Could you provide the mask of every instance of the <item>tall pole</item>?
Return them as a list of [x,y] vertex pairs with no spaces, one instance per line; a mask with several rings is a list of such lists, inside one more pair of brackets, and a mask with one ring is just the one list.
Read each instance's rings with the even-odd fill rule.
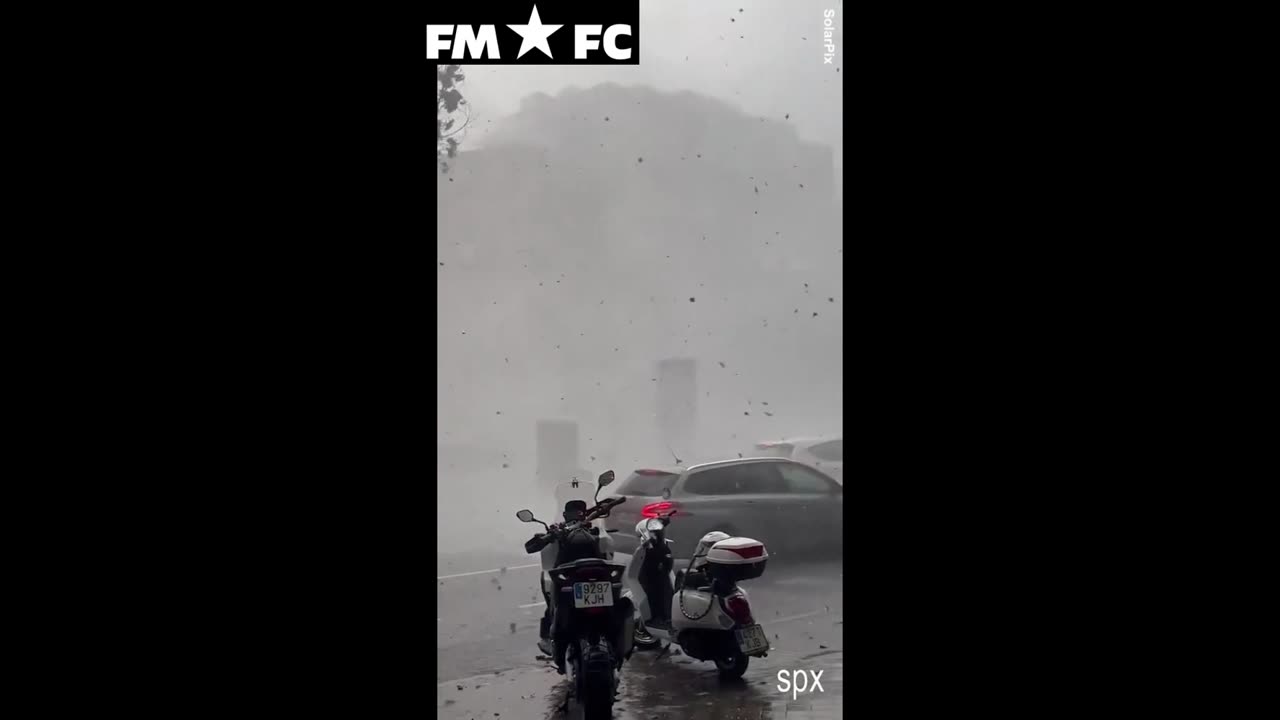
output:
[[550,491],[560,482],[569,480],[579,467],[579,431],[576,421],[557,419],[541,419],[536,422],[536,465],[537,485],[540,490]]
[[696,362],[693,358],[666,358],[658,362],[657,413],[658,432],[667,452],[674,453],[673,461],[678,459],[685,463],[699,456],[697,441],[697,408],[698,396]]

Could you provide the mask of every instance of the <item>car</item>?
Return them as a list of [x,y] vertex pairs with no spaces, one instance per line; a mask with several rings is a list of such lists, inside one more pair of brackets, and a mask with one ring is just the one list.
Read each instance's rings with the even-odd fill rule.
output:
[[755,457],[689,465],[659,466],[634,470],[611,494],[627,496],[627,502],[612,509],[604,524],[613,534],[615,552],[633,554],[638,542],[634,529],[641,518],[650,518],[676,511],[667,531],[676,558],[688,559],[701,536],[713,530],[750,537],[765,543],[772,557],[826,559],[842,553],[843,489],[833,478],[803,463],[785,458]]
[[809,465],[830,476],[842,485],[843,455],[843,446],[842,437],[798,438],[758,443],[753,451],[755,455],[771,457],[784,457]]

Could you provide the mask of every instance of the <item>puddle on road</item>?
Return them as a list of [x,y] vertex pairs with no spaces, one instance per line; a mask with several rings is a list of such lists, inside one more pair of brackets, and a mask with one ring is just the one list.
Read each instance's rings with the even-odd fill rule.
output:
[[[786,720],[788,710],[809,711],[806,717],[835,718],[841,717],[843,685],[843,654],[839,649],[820,658],[807,659],[795,652],[780,651],[767,658],[753,658],[743,680],[722,682],[712,663],[696,661],[682,654],[657,658],[653,652],[637,652],[627,664],[611,720]],[[538,665],[439,685],[437,693],[437,717],[447,720],[522,718],[540,717],[549,720],[581,720],[581,708],[570,702],[567,714],[561,711],[570,686],[567,678],[556,675],[549,665]],[[777,691],[777,672],[785,667],[825,670],[823,696],[793,698]]]
[[669,656],[659,659],[651,653],[635,653],[625,673],[623,687],[624,707],[614,715],[619,720],[684,720],[692,715],[707,720],[729,720],[773,718],[772,709],[778,698],[777,688],[763,684],[770,677],[759,673],[762,665],[754,658],[743,679],[735,681],[721,681],[713,663],[696,661],[685,656]]
[[[788,706],[798,709],[809,709],[803,698],[799,703],[778,691],[775,678],[780,666],[769,659],[754,658],[743,679],[736,681],[721,681],[712,663],[695,661],[685,656],[669,656],[658,660],[652,653],[635,653],[624,672],[619,698],[614,707],[613,720],[688,720],[691,716],[703,720],[784,720]],[[546,720],[579,720],[581,710],[571,703],[568,714],[560,712],[570,687],[568,680],[562,680],[549,693]],[[828,667],[840,667],[842,663],[829,660]],[[795,658],[787,658],[782,664],[791,663]]]

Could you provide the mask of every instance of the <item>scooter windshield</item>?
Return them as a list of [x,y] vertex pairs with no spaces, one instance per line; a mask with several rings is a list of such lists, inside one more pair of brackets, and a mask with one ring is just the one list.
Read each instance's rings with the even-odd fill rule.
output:
[[597,483],[586,479],[578,478],[565,481],[556,485],[554,491],[556,505],[553,516],[556,522],[562,522],[566,504],[572,501],[581,501],[586,503],[586,507],[589,508],[595,505],[594,497],[597,487]]

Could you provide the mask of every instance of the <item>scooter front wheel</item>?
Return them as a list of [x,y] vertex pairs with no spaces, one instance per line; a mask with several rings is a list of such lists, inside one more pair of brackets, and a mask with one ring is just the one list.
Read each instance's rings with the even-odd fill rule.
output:
[[741,678],[749,665],[749,657],[743,654],[736,650],[723,652],[713,659],[722,680],[735,680]]

